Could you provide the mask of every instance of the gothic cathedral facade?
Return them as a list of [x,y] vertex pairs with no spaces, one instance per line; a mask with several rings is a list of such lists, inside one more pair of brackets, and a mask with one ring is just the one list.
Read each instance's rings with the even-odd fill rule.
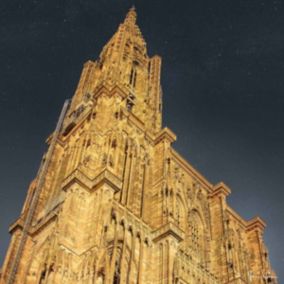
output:
[[253,284],[278,283],[270,265],[268,255],[263,239],[265,224],[259,216],[246,222],[225,201],[231,190],[222,182],[212,185],[173,149],[172,144],[177,138],[169,128],[162,128],[162,93],[160,81],[161,57],[147,55],[146,44],[136,23],[136,13],[133,7],[114,35],[104,47],[97,61],[88,61],[84,65],[78,86],[71,102],[65,103],[55,131],[47,138],[48,148],[36,177],[31,183],[20,217],[10,226],[11,240],[1,272],[1,284],[81,284],[154,283],[167,284],[171,283],[196,284]]

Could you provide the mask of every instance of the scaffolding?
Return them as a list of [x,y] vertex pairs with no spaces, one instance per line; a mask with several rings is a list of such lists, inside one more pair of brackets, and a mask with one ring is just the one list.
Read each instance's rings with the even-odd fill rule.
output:
[[32,198],[30,207],[25,218],[22,231],[20,238],[19,244],[16,251],[15,257],[12,263],[12,268],[9,274],[7,284],[13,284],[16,278],[18,270],[19,264],[27,239],[30,227],[31,227],[34,214],[37,207],[38,202],[45,180],[46,174],[50,164],[54,151],[61,128],[67,111],[69,106],[69,100],[65,100],[62,110],[55,129],[53,133],[52,137],[46,156],[45,161],[43,161],[38,172],[37,177],[37,185],[34,194]]

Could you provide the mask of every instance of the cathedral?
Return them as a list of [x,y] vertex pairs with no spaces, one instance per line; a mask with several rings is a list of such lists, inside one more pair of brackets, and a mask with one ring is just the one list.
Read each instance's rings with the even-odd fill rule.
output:
[[9,227],[11,239],[1,271],[0,284],[7,284],[153,284],[263,284],[268,283],[277,284],[277,278],[270,265],[268,252],[263,239],[265,224],[259,216],[246,221],[227,204],[226,198],[232,190],[222,182],[213,185],[187,162],[172,146],[177,137],[169,128],[162,128],[161,58],[156,55],[151,57],[147,54],[146,43],[136,23],[136,10],[131,8],[113,36],[103,48],[96,61],[87,61],[84,65],[78,85],[72,100],[66,100],[54,131],[47,139],[48,148],[42,159],[37,175],[30,185],[20,217]]

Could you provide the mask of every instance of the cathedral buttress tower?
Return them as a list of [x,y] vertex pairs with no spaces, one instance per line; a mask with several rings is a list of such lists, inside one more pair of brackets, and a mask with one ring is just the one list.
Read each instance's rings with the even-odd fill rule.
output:
[[162,94],[160,82],[161,60],[159,56],[148,57],[145,41],[136,22],[136,12],[132,7],[120,27],[103,49],[97,61],[89,61],[85,63],[76,91],[71,101],[65,103],[55,130],[47,139],[48,148],[37,175],[30,185],[25,203],[20,216],[10,227],[11,241],[2,269],[0,279],[0,284],[79,284],[158,283],[162,284],[179,283],[219,284],[223,283],[240,284],[278,283],[271,268],[266,248],[263,242],[264,222],[258,217],[248,221],[243,220],[225,201],[230,190],[223,182],[213,185],[209,182],[173,149],[172,144],[176,139],[175,134],[167,128],[161,129]]

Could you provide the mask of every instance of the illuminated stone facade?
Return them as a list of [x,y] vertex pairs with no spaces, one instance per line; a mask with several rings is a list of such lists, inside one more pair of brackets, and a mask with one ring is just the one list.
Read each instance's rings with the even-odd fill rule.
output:
[[[271,269],[263,239],[264,222],[258,217],[248,221],[243,220],[225,201],[231,190],[222,182],[212,185],[173,149],[172,144],[176,139],[175,134],[167,128],[162,129],[162,92],[160,82],[161,57],[157,56],[149,57],[146,50],[146,44],[136,23],[136,11],[131,9],[117,31],[103,49],[97,61],[85,62],[77,89],[66,114],[50,155],[43,158],[42,168],[48,162],[44,178],[40,172],[29,188],[26,201],[19,219],[10,228],[12,237],[2,270],[1,284],[12,283],[22,284],[97,283],[162,283],[212,284],[223,283],[242,284],[277,283],[275,275]],[[22,242],[23,230],[28,213],[32,212],[30,225],[26,227],[27,233],[26,241]],[[50,145],[55,133],[46,140]],[[23,247],[20,254],[19,249],[21,242]],[[39,194],[35,200],[37,190]]]

